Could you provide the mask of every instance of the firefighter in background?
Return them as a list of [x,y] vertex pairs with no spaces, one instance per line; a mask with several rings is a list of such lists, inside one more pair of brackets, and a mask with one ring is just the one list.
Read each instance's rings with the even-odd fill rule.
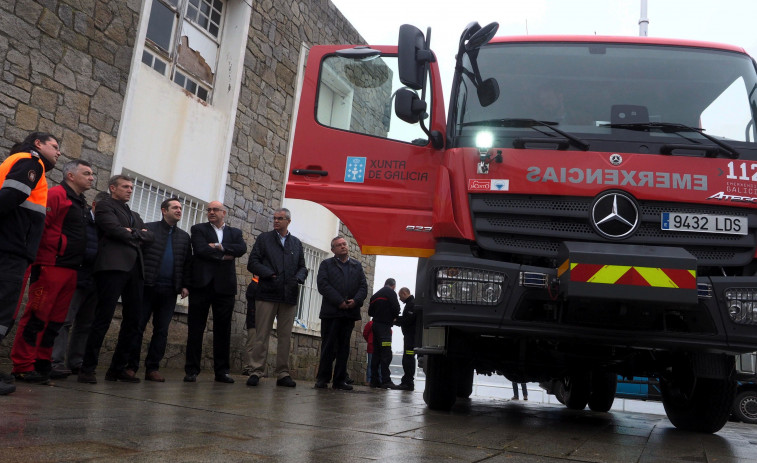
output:
[[370,386],[385,389],[396,389],[397,385],[392,382],[389,368],[392,358],[392,352],[391,348],[392,334],[391,326],[395,323],[400,313],[399,302],[395,291],[396,283],[395,279],[389,277],[382,288],[371,297],[368,314],[373,318],[373,334],[374,352],[371,365],[371,379]]
[[399,290],[399,298],[405,305],[401,316],[398,318],[397,323],[401,328],[403,336],[403,349],[402,364],[404,373],[400,385],[396,388],[400,390],[414,391],[414,380],[416,365],[414,350],[415,343],[416,321],[416,315],[414,309],[414,297],[406,286]]
[[[35,260],[44,225],[48,190],[45,173],[54,167],[61,153],[57,138],[48,133],[34,132],[27,136],[24,141],[11,148],[11,154],[0,166],[0,342],[8,334],[14,321],[27,267]],[[14,391],[13,378],[9,375],[0,373],[0,396]]]

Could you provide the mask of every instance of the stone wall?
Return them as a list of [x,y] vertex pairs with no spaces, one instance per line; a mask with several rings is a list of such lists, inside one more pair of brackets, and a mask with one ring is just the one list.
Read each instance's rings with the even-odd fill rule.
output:
[[[69,159],[82,158],[92,163],[97,173],[96,187],[86,194],[91,200],[97,192],[106,190],[111,171],[118,130],[142,6],[142,0],[0,0],[0,62],[3,68],[0,83],[0,161],[13,143],[22,140],[30,131],[47,131],[59,137],[64,152],[56,169],[47,175],[53,185],[61,181],[60,166]],[[251,19],[224,202],[229,209],[228,223],[242,229],[249,250],[259,234],[272,228],[273,210],[281,206],[298,68],[302,44],[365,43],[329,0],[289,1],[253,1]],[[232,342],[232,370],[239,371],[245,362],[244,290],[250,276],[246,269],[248,254],[238,260],[239,288],[233,323]],[[317,367],[320,337],[299,334],[295,336],[292,358],[296,378],[312,378]],[[165,366],[183,368],[186,333],[186,315],[176,314],[171,327]],[[361,336],[362,324],[357,322],[349,373],[358,380],[365,368],[365,344]],[[205,340],[203,367],[209,371],[212,364],[212,319]],[[114,346],[112,338],[120,324],[116,318],[103,347],[104,362]],[[371,294],[374,258],[358,256],[363,261]],[[0,362],[6,362],[12,334],[0,345]],[[271,340],[270,359],[275,352],[275,335]],[[350,237],[354,256],[359,248]]]

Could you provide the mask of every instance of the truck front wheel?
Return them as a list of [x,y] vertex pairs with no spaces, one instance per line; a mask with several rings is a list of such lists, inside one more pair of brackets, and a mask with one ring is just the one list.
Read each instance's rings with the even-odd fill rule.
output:
[[733,404],[733,413],[737,419],[745,423],[753,424],[757,424],[757,391],[751,390],[747,390],[738,394]]
[[678,382],[674,379],[661,378],[660,384],[661,388],[662,401],[668,418],[674,426],[680,429],[697,432],[710,433],[716,432],[724,426],[729,417],[735,393],[736,380],[726,379],[699,378],[692,376],[690,382]]
[[430,409],[435,410],[447,411],[451,409],[456,400],[457,387],[457,380],[453,366],[453,362],[448,356],[442,355],[426,355],[425,371],[426,381],[423,397],[425,402]]

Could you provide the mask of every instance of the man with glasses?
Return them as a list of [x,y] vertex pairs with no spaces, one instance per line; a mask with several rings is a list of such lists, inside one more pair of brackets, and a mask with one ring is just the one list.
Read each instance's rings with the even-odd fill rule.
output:
[[296,383],[291,377],[288,364],[290,348],[290,341],[299,295],[299,285],[303,284],[308,274],[305,262],[303,246],[300,240],[289,233],[288,227],[291,222],[291,212],[285,208],[279,208],[274,212],[273,231],[261,233],[253,246],[247,267],[250,272],[259,277],[256,299],[256,308],[255,321],[256,331],[252,354],[252,372],[247,381],[247,386],[257,386],[260,379],[264,374],[270,336],[275,318],[277,322],[277,353],[274,373],[277,379],[276,386],[295,387]]
[[193,254],[191,285],[189,292],[188,325],[184,382],[195,382],[201,370],[201,357],[204,331],[211,306],[213,311],[213,354],[215,381],[223,383],[233,383],[234,379],[229,375],[230,367],[230,348],[231,324],[237,286],[235,259],[245,254],[247,249],[240,229],[229,226],[224,222],[228,211],[220,201],[213,201],[208,204],[207,211],[208,222],[194,225],[190,231]]

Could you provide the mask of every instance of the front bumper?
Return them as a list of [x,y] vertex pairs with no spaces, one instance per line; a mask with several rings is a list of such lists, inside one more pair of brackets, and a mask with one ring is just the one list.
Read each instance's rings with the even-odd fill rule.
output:
[[[460,244],[440,243],[435,254],[424,265],[425,269],[417,285],[425,297],[422,307],[424,328],[438,327],[451,328],[486,337],[527,338],[586,344],[629,348],[738,353],[757,351],[757,325],[735,323],[729,313],[729,302],[725,299],[728,289],[757,290],[757,277],[696,277],[696,260],[684,250],[669,248],[600,244],[566,243],[563,264],[556,268],[545,268],[479,258],[472,255],[468,246]],[[437,293],[437,271],[448,267],[502,274],[502,292],[496,303],[483,304],[443,301]],[[592,281],[571,272],[571,258],[574,263],[603,266],[603,259],[617,266],[672,270],[677,280],[672,283],[642,279],[634,283],[632,278],[618,278],[613,284],[602,278]],[[544,287],[529,287],[524,275],[544,275]]]

